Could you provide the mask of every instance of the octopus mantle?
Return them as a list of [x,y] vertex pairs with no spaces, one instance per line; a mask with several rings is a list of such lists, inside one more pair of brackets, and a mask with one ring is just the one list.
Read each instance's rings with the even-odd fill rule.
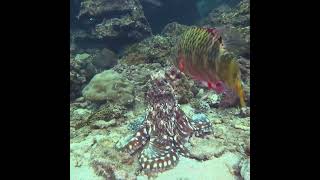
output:
[[124,150],[130,154],[134,154],[142,149],[139,158],[139,162],[144,172],[148,174],[156,172],[161,172],[173,168],[179,162],[179,154],[191,158],[198,158],[191,154],[185,146],[185,144],[192,135],[198,136],[203,136],[208,133],[212,132],[212,127],[210,123],[201,121],[195,122],[190,121],[179,107],[178,103],[174,96],[172,85],[174,77],[166,75],[167,78],[157,78],[152,80],[151,86],[146,94],[146,100],[149,105],[147,114],[144,122],[131,140],[124,146]]

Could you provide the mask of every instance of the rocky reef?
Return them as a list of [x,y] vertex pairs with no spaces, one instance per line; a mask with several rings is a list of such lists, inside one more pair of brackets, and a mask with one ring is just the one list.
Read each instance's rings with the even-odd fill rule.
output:
[[140,42],[129,47],[125,50],[124,55],[120,61],[126,64],[132,65],[143,64],[154,63],[158,63],[164,66],[168,64],[168,55],[170,55],[171,51],[171,49],[174,45],[172,41],[167,37],[156,35],[157,36],[152,36]]
[[224,4],[212,10],[206,18],[200,22],[200,26],[220,27],[224,35],[224,39],[231,39],[230,45],[229,49],[237,55],[241,56],[247,59],[251,58],[250,57],[250,45],[249,47],[250,41],[250,4],[249,0],[241,0],[235,7],[230,7]]
[[142,7],[139,0],[83,0],[80,4],[76,22],[76,27],[72,31],[72,35],[73,39],[78,46],[84,48],[92,47],[101,48],[105,47],[116,50],[121,47],[130,43],[139,41],[152,34],[151,29],[142,9]]
[[71,54],[70,59],[70,100],[73,100],[81,96],[81,89],[83,89],[89,82],[94,75],[101,72],[103,70],[111,68],[114,66],[118,63],[118,58],[116,54],[112,51],[108,49],[104,48],[105,49],[98,49],[93,51],[80,53],[76,54]]
[[208,24],[216,26],[223,25],[232,25],[236,27],[246,27],[250,26],[250,1],[248,0],[241,0],[235,7],[231,7],[227,5],[224,4],[214,9],[209,13],[208,17],[203,20],[203,24]]
[[75,57],[70,57],[70,100],[73,100],[78,97],[81,96],[81,90],[92,77],[98,72],[95,66],[91,63],[92,58],[89,54],[85,53],[83,54],[79,54]]
[[177,38],[186,30],[189,26],[177,23],[178,22],[173,22],[168,24],[162,29],[161,35],[162,34],[164,36],[176,39]]

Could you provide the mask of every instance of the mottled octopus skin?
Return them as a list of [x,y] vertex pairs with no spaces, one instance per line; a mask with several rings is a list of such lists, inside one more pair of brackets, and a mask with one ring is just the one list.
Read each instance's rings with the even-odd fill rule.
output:
[[139,162],[143,171],[147,173],[161,172],[169,169],[177,165],[179,159],[179,155],[181,155],[192,158],[197,158],[192,155],[184,145],[193,134],[197,136],[202,136],[207,133],[211,133],[211,124],[206,122],[190,122],[178,105],[177,101],[174,97],[172,86],[170,84],[167,79],[161,78],[153,80],[152,85],[146,95],[146,99],[149,104],[147,116],[146,117],[144,123],[136,133],[134,137],[125,146],[125,150],[131,155],[137,152],[141,149],[143,149],[139,157]]

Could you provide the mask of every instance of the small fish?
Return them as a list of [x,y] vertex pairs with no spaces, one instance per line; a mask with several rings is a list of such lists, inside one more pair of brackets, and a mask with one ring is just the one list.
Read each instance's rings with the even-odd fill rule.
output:
[[181,71],[206,85],[209,89],[213,89],[218,93],[226,92],[226,90],[233,90],[240,100],[240,106],[245,107],[244,94],[241,79],[240,68],[235,56],[224,48],[222,37],[219,30],[215,28],[204,28],[192,27],[182,34],[176,48],[176,57],[174,60],[174,65]]

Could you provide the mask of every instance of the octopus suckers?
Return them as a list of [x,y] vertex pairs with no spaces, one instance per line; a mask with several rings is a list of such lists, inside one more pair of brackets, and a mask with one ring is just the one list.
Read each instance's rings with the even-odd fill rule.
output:
[[167,157],[170,157],[170,154],[167,154]]
[[164,157],[160,157],[161,160],[164,160],[166,158]]
[[173,161],[176,161],[176,157],[174,156],[172,157]]
[[136,136],[140,136],[141,135],[140,132],[137,132]]
[[132,149],[132,145],[129,145],[129,149]]
[[168,166],[167,165],[167,162],[165,160],[164,162],[164,167]]
[[169,149],[170,147],[171,146],[166,146],[166,149]]
[[166,139],[168,138],[167,135],[164,135],[163,138]]
[[147,131],[145,127],[143,130],[144,134],[147,134]]
[[174,136],[174,141],[177,141],[177,136]]
[[154,163],[153,166],[153,168],[156,168],[157,167],[157,163]]
[[169,159],[168,161],[168,165],[171,165],[171,161]]
[[145,167],[148,169],[150,169],[150,165],[149,164]]
[[159,163],[159,167],[161,168],[162,167],[162,163]]

